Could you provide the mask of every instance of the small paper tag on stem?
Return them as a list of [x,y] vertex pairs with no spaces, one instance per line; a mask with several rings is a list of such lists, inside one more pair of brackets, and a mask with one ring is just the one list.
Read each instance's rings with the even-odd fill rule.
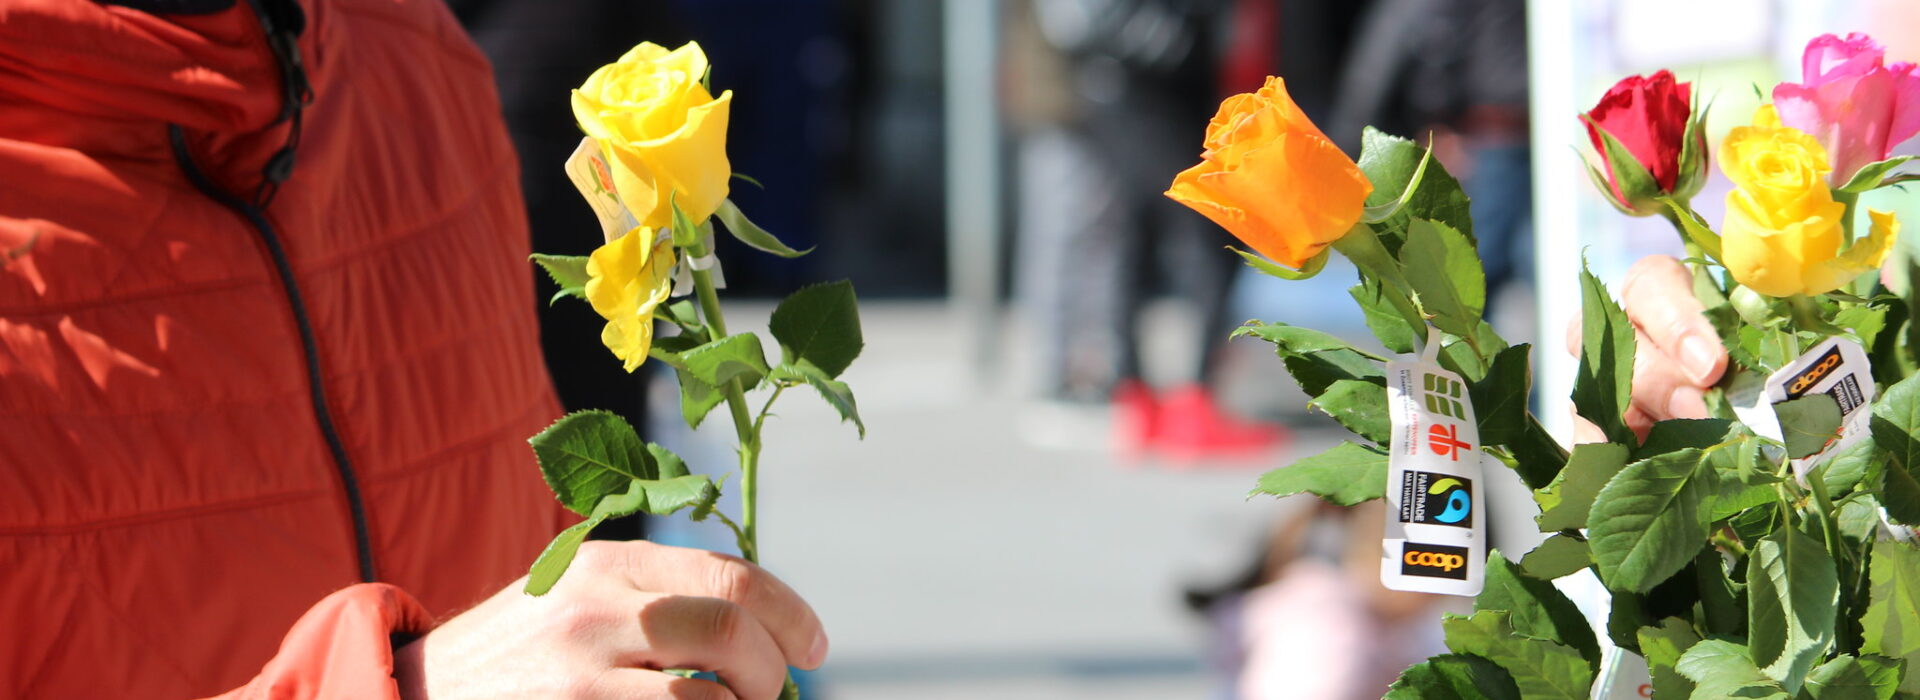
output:
[[595,139],[585,136],[563,166],[566,174],[593,210],[602,226],[604,239],[609,242],[638,227],[638,221],[620,198],[615,188],[609,167]]

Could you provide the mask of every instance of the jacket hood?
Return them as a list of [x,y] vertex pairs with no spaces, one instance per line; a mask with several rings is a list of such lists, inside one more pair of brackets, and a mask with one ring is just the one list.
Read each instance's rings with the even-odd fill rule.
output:
[[[90,122],[97,120],[172,123],[196,131],[251,132],[270,126],[280,114],[278,67],[252,8],[245,2],[208,14],[152,14],[136,9],[76,0],[0,0],[0,137],[62,145],[59,114]],[[53,112],[55,119],[31,117]]]

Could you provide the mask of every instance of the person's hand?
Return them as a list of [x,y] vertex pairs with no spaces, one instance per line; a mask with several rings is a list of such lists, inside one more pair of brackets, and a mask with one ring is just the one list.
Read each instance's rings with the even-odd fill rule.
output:
[[[1620,291],[1622,306],[1636,330],[1635,366],[1630,405],[1624,416],[1629,427],[1643,438],[1654,422],[1667,419],[1708,417],[1703,392],[1719,380],[1727,365],[1727,353],[1715,330],[1703,313],[1705,309],[1692,293],[1692,274],[1677,260],[1669,256],[1649,256],[1638,261],[1629,271]],[[1576,416],[1576,442],[1606,442],[1606,438],[1596,426]],[[1578,357],[1581,341],[1581,322],[1576,318],[1567,329],[1568,350]]]
[[[567,573],[547,595],[536,597],[523,594],[524,578],[395,653],[395,678],[405,700],[466,700],[484,698],[535,698],[653,700],[776,700],[790,665],[817,669],[829,646],[817,615],[791,589],[760,568],[735,557],[639,542],[584,542]],[[727,684],[683,678],[659,671],[678,667],[716,672]]]

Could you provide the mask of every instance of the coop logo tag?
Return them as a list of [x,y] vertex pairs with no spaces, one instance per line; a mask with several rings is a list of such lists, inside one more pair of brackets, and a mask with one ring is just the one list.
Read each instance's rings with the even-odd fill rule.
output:
[[1840,347],[1836,345],[1822,354],[1811,366],[1788,379],[1785,387],[1788,400],[1802,397],[1830,375],[1842,365],[1842,357]]
[[1405,575],[1466,580],[1468,576],[1467,568],[1469,563],[1468,548],[1454,546],[1422,544],[1407,542],[1403,547],[1401,573]]

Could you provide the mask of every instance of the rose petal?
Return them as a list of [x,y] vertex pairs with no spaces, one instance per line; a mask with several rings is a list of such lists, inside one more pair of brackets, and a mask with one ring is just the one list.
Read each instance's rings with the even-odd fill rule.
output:
[[1812,86],[1836,80],[1863,75],[1882,65],[1884,54],[1882,46],[1866,34],[1855,32],[1847,35],[1844,39],[1831,34],[1821,35],[1809,41],[1803,53],[1803,83]]

